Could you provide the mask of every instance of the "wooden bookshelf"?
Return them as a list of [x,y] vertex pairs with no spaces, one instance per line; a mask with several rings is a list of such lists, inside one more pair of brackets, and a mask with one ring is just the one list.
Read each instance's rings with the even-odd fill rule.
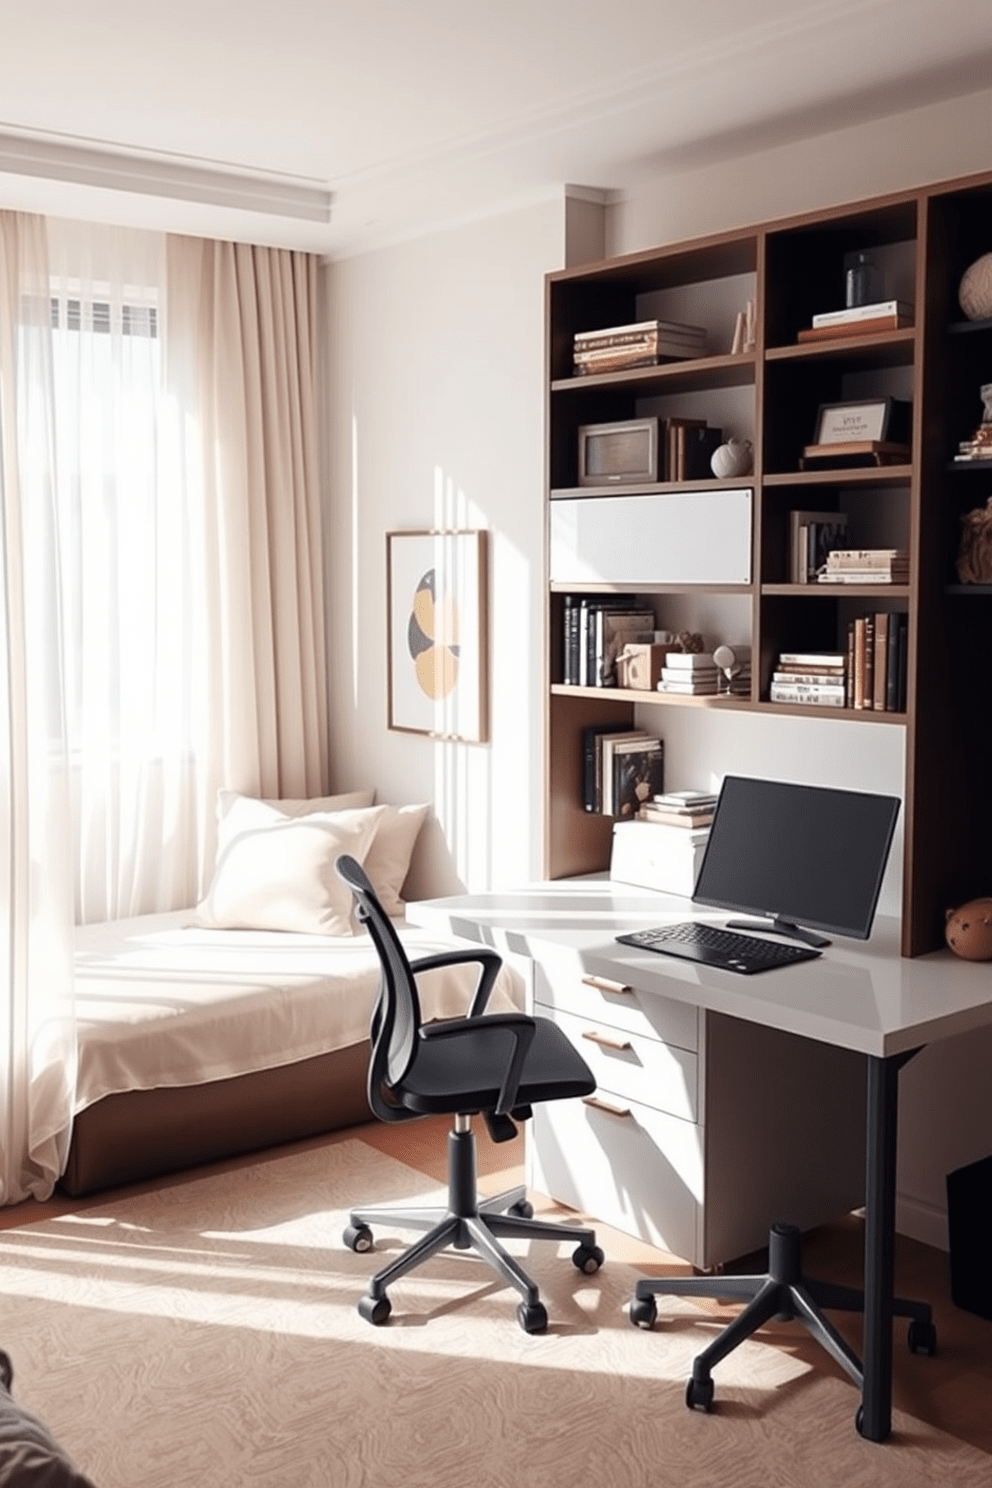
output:
[[[992,465],[954,464],[953,455],[981,419],[980,385],[992,378],[992,321],[962,321],[956,289],[967,266],[988,249],[992,173],[654,249],[547,276],[547,505],[572,499],[611,502],[617,487],[578,487],[578,427],[704,409],[708,421],[746,427],[755,452],[752,472],[738,480],[655,481],[621,491],[650,501],[688,492],[699,498],[688,519],[704,523],[710,494],[750,491],[751,555],[749,583],[709,583],[704,571],[692,585],[626,581],[622,573],[549,582],[545,872],[550,878],[607,868],[612,822],[581,810],[577,763],[582,728],[593,723],[632,724],[635,707],[726,709],[896,725],[905,730],[903,953],[914,956],[942,945],[945,909],[992,888],[992,793],[983,788],[988,754],[992,585],[960,585],[955,571],[962,517],[992,494]],[[560,629],[564,594],[634,589],[659,610],[691,590],[731,596],[746,617],[752,651],[751,693],[746,698],[691,698],[563,685]],[[907,615],[907,700],[905,712],[859,712],[770,703],[770,678],[780,650],[844,650],[850,616],[882,609]],[[812,507],[848,514],[849,547],[904,546],[911,554],[908,584],[826,586],[788,582],[789,512]],[[912,402],[911,454],[906,463],[840,470],[800,468],[821,405],[877,396],[896,396]],[[706,356],[595,376],[572,376],[573,335],[655,317],[707,325],[710,335]],[[815,312],[839,307],[844,255],[869,246],[881,260],[891,296],[915,305],[913,327],[799,343]],[[754,349],[733,355],[728,305],[758,306]],[[950,783],[966,811],[946,809]]]

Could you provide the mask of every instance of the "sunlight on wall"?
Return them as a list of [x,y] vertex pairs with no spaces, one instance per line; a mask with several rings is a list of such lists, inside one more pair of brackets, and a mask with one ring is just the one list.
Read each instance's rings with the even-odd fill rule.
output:
[[351,564],[350,591],[352,596],[351,619],[351,672],[352,704],[357,713],[358,703],[359,651],[359,614],[358,597],[360,593],[359,561],[360,537],[359,521],[358,432],[357,418],[353,412],[351,423],[351,480],[350,503],[351,533]]
[[[491,749],[488,744],[471,744],[448,740],[435,740],[433,748],[434,791],[435,813],[442,829],[458,876],[465,883],[489,883],[491,878],[492,850],[491,829]],[[488,529],[489,524],[480,509],[439,465],[434,466],[433,526],[439,530]],[[489,686],[491,679],[494,586],[490,573],[489,598],[488,656],[483,658]]]

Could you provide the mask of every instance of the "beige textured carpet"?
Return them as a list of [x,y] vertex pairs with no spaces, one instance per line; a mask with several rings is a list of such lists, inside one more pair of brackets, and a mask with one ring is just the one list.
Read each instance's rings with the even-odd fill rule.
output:
[[568,1249],[535,1244],[518,1248],[542,1290],[552,1321],[547,1335],[528,1337],[515,1322],[516,1294],[500,1286],[481,1262],[461,1253],[442,1256],[392,1289],[393,1315],[385,1329],[365,1324],[354,1309],[368,1276],[401,1239],[381,1232],[373,1255],[356,1256],[341,1246],[342,1215],[348,1204],[423,1195],[424,1177],[353,1139],[0,1234],[0,1342],[14,1358],[16,1397],[43,1416],[101,1488],[403,1488],[632,1488],[788,1485],[792,1488],[906,1488],[937,1484],[989,1488],[992,1458],[901,1414],[886,1445],[866,1444],[854,1431],[854,1387],[801,1364],[786,1348],[754,1339],[715,1372],[717,1405],[711,1416],[686,1411],[682,1393],[692,1359],[719,1325],[686,1301],[664,1302],[658,1327],[650,1335],[631,1326],[625,1312],[637,1273],[616,1262],[589,1278],[572,1268]]

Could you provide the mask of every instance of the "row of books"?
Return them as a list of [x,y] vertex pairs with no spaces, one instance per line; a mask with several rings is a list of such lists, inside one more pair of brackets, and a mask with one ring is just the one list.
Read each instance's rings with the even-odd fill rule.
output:
[[705,419],[673,416],[663,420],[661,446],[659,453],[659,479],[670,482],[709,479],[713,479],[712,455],[723,442],[723,428],[708,425]]
[[653,641],[656,622],[655,613],[635,596],[614,594],[607,596],[585,595],[565,595],[563,606],[563,681],[566,685],[604,687],[614,687],[618,684],[617,659],[627,643]]
[[771,680],[770,701],[881,712],[904,712],[906,707],[907,649],[907,616],[903,613],[881,611],[854,618],[848,624],[845,652],[781,653]]
[[640,808],[664,789],[664,745],[661,739],[638,728],[618,729],[612,724],[587,726],[583,731],[582,795],[584,810],[621,819],[635,819]]
[[847,518],[845,513],[792,510],[790,515],[789,583],[802,584],[815,582],[818,574],[825,565],[832,550],[845,541]]
[[825,563],[817,575],[817,582],[823,584],[865,583],[870,584],[884,584],[888,583],[905,584],[909,582],[909,555],[906,549],[834,549],[828,553]]
[[706,351],[706,328],[659,320],[648,321],[576,333],[573,339],[573,369],[576,375],[595,375],[655,364],[663,360],[679,360],[703,356]]
[[749,695],[751,676],[749,654],[745,647],[735,646],[734,653],[738,663],[732,677],[728,678],[718,666],[712,652],[687,653],[669,652],[665,660],[657,686],[658,691],[686,696],[723,694],[732,695]]
[[865,335],[883,331],[912,327],[914,323],[914,305],[896,298],[865,305],[815,314],[809,328],[799,331],[797,340],[802,343],[834,339],[844,336]]

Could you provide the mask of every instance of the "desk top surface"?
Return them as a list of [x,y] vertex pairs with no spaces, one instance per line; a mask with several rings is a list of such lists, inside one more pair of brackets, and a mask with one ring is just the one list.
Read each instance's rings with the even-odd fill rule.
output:
[[616,943],[615,936],[626,931],[688,919],[725,925],[728,915],[676,897],[627,887],[600,877],[538,883],[521,889],[415,902],[407,906],[407,920],[431,929],[442,929],[535,961],[566,958],[584,974],[601,976],[707,1009],[877,1056],[893,1055],[992,1023],[992,962],[965,962],[946,949],[912,959],[900,956],[899,920],[878,916],[869,942],[837,937],[819,958],[748,977]]

